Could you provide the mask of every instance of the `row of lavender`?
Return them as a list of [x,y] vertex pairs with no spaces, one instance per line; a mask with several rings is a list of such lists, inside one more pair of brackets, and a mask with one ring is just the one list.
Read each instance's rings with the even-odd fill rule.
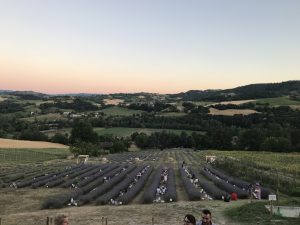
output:
[[[207,198],[210,199],[223,199],[227,197],[232,193],[236,193],[237,197],[241,199],[249,198],[251,192],[250,188],[253,186],[250,183],[237,179],[232,178],[213,168],[207,166],[200,170],[200,173],[207,179],[205,179],[195,170],[186,166],[181,166],[179,169],[183,182],[186,191],[190,200],[199,200]],[[266,199],[271,192],[271,190],[267,188],[261,187],[261,198]]]
[[[34,173],[30,171],[31,176],[21,179],[7,180],[12,188],[54,188],[52,187],[67,188],[71,191],[67,193],[63,193],[47,198],[43,205],[43,208],[61,208],[69,205],[80,206],[90,203],[101,204],[112,204],[117,205],[130,203],[142,189],[148,180],[153,170],[153,166],[139,166],[127,164],[101,164],[95,165],[89,164],[87,165],[83,164],[81,165],[71,166],[54,170]],[[164,180],[165,191],[162,195],[164,200],[167,202],[177,201],[174,170],[171,168],[164,168],[161,166],[157,171],[158,176],[154,176],[151,181],[151,185],[160,183],[164,171],[163,182]],[[151,192],[151,187],[143,194],[146,196]],[[148,203],[147,197],[143,197],[143,203]],[[155,196],[150,198],[150,202],[155,202]],[[157,190],[157,184],[152,187]]]

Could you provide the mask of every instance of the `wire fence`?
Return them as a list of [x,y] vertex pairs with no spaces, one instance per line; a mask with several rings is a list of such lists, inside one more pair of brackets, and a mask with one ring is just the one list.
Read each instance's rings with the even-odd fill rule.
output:
[[[39,225],[43,224],[50,225],[55,225],[54,220],[56,219],[53,217],[49,217],[49,216],[45,218],[40,220],[36,220],[31,222],[27,221],[26,220],[26,224],[24,220],[24,225]],[[108,222],[110,222],[109,218],[105,217],[102,217],[100,221],[99,220],[99,225],[107,225],[111,224]],[[149,220],[149,225],[159,225],[159,223],[156,223],[154,219],[154,217],[153,216],[150,222]],[[6,225],[5,222],[5,220],[0,217],[0,225]]]

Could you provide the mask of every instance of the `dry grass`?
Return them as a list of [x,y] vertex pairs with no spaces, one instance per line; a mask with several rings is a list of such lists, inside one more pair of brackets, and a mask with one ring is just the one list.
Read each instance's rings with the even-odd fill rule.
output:
[[0,148],[27,148],[25,149],[32,148],[67,148],[70,147],[62,144],[48,142],[36,141],[28,141],[20,140],[6,139],[0,138]]
[[125,101],[121,99],[105,99],[103,100],[106,106],[107,105],[119,105],[117,104],[122,103]]
[[239,100],[235,101],[224,101],[216,104],[221,104],[225,105],[230,104],[239,105],[244,104],[250,102],[257,101],[255,100]]
[[220,201],[200,201],[196,202],[182,201],[174,203],[152,204],[148,205],[134,204],[123,206],[95,206],[73,207],[61,209],[49,210],[40,210],[41,204],[45,195],[53,195],[66,190],[60,189],[0,189],[0,213],[2,220],[2,224],[9,225],[15,225],[19,224],[30,225],[46,224],[46,216],[54,217],[60,214],[68,214],[71,225],[98,225],[102,224],[102,217],[108,218],[108,225],[127,225],[152,224],[152,218],[154,218],[154,225],[160,225],[181,224],[185,214],[192,213],[199,219],[202,208],[208,208],[213,212],[214,220],[218,225],[225,224],[238,225],[229,221],[224,217],[223,210],[246,203],[247,201],[240,201],[228,203]]
[[210,110],[210,114],[215,115],[223,115],[232,116],[236,114],[249,115],[249,114],[258,113],[257,111],[249,109],[232,109],[220,110],[213,108],[208,109]]
[[0,102],[6,100],[8,98],[4,98],[0,96]]

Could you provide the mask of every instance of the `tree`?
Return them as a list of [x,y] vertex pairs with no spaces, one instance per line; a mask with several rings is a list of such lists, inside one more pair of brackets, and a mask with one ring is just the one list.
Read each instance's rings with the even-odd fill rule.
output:
[[41,141],[48,141],[48,137],[37,129],[36,127],[29,127],[28,129],[22,130],[18,138],[22,140]]
[[142,133],[135,135],[135,138],[133,139],[135,142],[135,143],[139,148],[144,149],[148,147],[149,147],[149,140],[148,136],[144,133]]
[[256,129],[252,129],[250,130],[246,130],[240,134],[239,139],[239,144],[241,149],[250,150],[259,150],[262,143],[264,139],[264,136],[262,132]]
[[116,140],[113,144],[111,151],[111,153],[116,153],[121,152],[128,151],[128,149],[125,143],[123,142],[125,141],[119,140],[117,142]]
[[72,145],[73,144],[77,142],[85,142],[96,143],[98,140],[98,136],[96,132],[95,133],[90,123],[82,120],[75,120],[73,126],[71,133],[71,135],[69,141]]
[[291,150],[291,144],[289,140],[289,139],[281,137],[269,137],[265,139],[261,146],[262,151],[263,150],[270,151],[282,152],[286,152]]
[[64,135],[60,133],[56,133],[51,139],[51,142],[64,144],[67,145],[68,143],[68,135],[66,134]]

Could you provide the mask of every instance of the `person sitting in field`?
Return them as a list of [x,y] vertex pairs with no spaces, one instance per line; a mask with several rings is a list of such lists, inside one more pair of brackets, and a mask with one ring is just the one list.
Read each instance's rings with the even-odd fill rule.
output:
[[68,206],[77,206],[78,205],[76,201],[72,198],[71,197],[69,204],[68,202]]
[[196,220],[194,216],[190,214],[187,214],[184,218],[184,225],[196,225]]
[[18,188],[16,182],[12,182],[9,186],[9,187],[14,188]]
[[64,215],[60,215],[56,217],[54,221],[54,225],[69,225],[69,223],[68,216]]

